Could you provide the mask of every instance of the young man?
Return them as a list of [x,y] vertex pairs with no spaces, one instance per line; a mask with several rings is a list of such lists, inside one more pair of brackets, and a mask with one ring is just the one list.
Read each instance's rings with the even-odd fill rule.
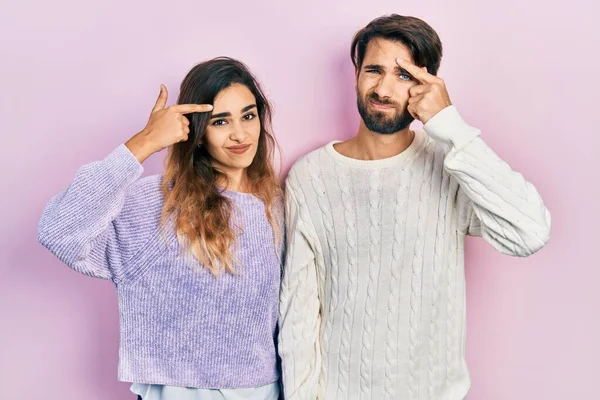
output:
[[[465,359],[465,312],[464,235],[480,235],[498,251],[513,256],[529,256],[544,246],[550,237],[550,216],[536,189],[495,154],[480,137],[480,130],[465,123],[451,102],[443,80],[436,76],[442,54],[442,45],[436,32],[426,23],[413,17],[393,15],[376,19],[355,35],[351,53],[356,70],[357,104],[362,119],[356,136],[345,142],[333,142],[299,159],[288,175],[286,192],[287,252],[281,296],[279,349],[283,365],[283,382],[286,400],[407,399],[464,399],[471,385]],[[410,123],[416,118],[424,124],[424,132],[410,130]]]

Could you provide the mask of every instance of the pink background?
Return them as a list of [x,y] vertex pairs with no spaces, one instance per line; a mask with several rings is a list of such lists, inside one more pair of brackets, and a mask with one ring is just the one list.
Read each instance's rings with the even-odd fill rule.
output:
[[[598,246],[600,164],[596,158],[600,142],[598,102],[600,65],[597,14],[600,9],[590,1],[574,0],[555,6],[541,0],[484,2],[464,0],[450,2],[348,1],[257,2],[249,1],[128,1],[22,0],[1,6],[0,27],[1,130],[3,139],[0,250],[0,394],[1,399],[129,400],[128,384],[116,382],[118,319],[114,287],[109,282],[91,279],[70,271],[37,243],[36,225],[45,202],[70,181],[79,165],[102,157],[143,127],[162,82],[169,86],[173,102],[181,79],[194,63],[221,54],[243,59],[258,76],[275,106],[275,130],[283,149],[285,170],[300,155],[335,138],[353,136],[357,125],[353,76],[348,49],[352,34],[377,15],[392,12],[418,16],[428,21],[441,35],[446,51],[440,74],[446,80],[452,99],[466,119],[483,130],[485,139],[499,154],[537,186],[553,215],[552,240],[544,250],[527,260],[502,257],[477,238],[468,242],[468,357],[474,385],[468,400],[597,399],[600,322],[598,307],[600,303]],[[148,173],[161,171],[161,155],[147,161]]]

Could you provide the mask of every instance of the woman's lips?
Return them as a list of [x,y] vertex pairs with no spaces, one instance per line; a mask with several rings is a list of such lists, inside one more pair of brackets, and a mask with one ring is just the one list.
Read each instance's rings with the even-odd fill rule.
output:
[[246,144],[248,145],[231,146],[226,148],[229,150],[229,151],[235,154],[242,154],[246,152],[251,146],[250,144]]

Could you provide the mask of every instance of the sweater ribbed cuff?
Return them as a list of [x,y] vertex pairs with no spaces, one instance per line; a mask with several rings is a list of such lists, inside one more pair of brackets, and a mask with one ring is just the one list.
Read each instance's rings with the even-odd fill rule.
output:
[[443,109],[427,121],[423,128],[434,140],[453,145],[457,151],[462,149],[473,140],[480,136],[480,130],[469,125],[464,121],[455,106],[451,105]]
[[112,178],[110,185],[114,188],[119,188],[128,186],[137,180],[142,174],[144,169],[137,159],[125,145],[121,144],[104,159],[104,163]]

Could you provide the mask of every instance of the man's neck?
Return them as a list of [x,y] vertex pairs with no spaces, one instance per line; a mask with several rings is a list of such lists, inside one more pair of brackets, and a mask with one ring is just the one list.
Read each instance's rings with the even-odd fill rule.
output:
[[411,144],[414,138],[414,132],[407,128],[392,134],[381,134],[375,133],[367,129],[362,120],[357,135],[353,138],[347,141],[334,145],[334,147],[340,154],[354,159],[365,160],[376,160],[383,159],[395,156],[406,150]]

